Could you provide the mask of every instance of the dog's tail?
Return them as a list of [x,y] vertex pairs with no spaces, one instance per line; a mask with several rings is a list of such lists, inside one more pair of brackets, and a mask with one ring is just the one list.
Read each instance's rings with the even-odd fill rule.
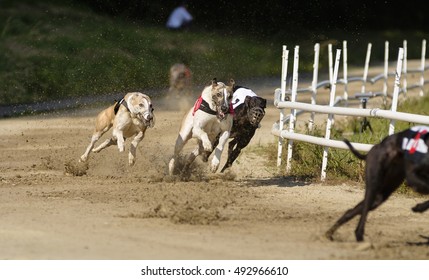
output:
[[362,160],[365,160],[366,158],[366,153],[365,155],[358,152],[347,139],[344,139],[345,144],[349,147],[350,151],[358,158]]

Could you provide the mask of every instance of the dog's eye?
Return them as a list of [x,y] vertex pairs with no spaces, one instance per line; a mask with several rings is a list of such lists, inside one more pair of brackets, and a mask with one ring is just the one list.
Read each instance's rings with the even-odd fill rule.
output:
[[222,97],[223,95],[223,93],[222,92],[218,92],[217,95],[217,97]]
[[144,107],[144,104],[142,103],[139,104],[140,107]]

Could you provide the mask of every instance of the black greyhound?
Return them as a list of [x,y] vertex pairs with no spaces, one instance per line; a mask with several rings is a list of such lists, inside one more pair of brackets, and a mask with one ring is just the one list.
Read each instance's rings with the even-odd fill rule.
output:
[[[351,144],[348,140],[344,140],[353,154],[357,156],[359,159],[366,160],[365,175],[365,182],[366,186],[364,199],[353,208],[349,209],[325,234],[328,239],[333,240],[333,235],[338,228],[353,218],[357,215],[361,215],[358,225],[355,231],[355,236],[357,241],[363,241],[364,229],[368,212],[375,209],[383,203],[402,183],[405,180],[408,186],[412,187],[414,191],[423,194],[429,194],[429,156],[428,152],[429,136],[429,127],[421,126],[416,126],[384,138],[379,144],[377,144],[365,155],[360,154]],[[415,212],[425,212],[429,207],[429,201],[417,205],[411,209]]]
[[[233,98],[234,111],[233,124],[230,135],[231,140],[228,145],[228,155],[227,162],[220,171],[223,172],[232,165],[241,152],[241,150],[247,146],[254,135],[262,120],[265,114],[266,103],[266,99],[257,96],[254,92],[247,88],[240,86],[234,86],[233,91],[234,91]],[[206,161],[212,152],[208,152],[203,155],[203,161]],[[213,145],[216,146],[218,142],[219,138],[217,137]]]

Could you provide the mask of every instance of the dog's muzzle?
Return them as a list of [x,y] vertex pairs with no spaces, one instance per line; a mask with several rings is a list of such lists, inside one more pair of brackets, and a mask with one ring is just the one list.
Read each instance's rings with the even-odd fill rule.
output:
[[248,119],[251,124],[256,127],[257,127],[263,118],[265,114],[265,112],[262,108],[258,107],[252,107],[248,112]]
[[220,105],[220,111],[219,109],[217,115],[218,119],[222,120],[226,118],[226,117],[229,112],[229,107],[224,105]]
[[[144,121],[145,125],[149,127],[153,127],[154,125],[154,114],[151,112],[146,111],[145,113],[144,111],[142,118]],[[152,111],[153,111],[152,107],[150,107]]]
[[229,113],[230,107],[229,109],[228,97],[228,93],[226,89],[223,89],[223,99],[214,102],[217,103],[217,108],[218,114],[217,112],[217,117],[221,120],[225,119],[226,115]]

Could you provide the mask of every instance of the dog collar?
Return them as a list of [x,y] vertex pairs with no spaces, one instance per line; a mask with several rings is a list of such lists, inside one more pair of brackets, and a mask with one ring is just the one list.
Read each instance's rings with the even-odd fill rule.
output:
[[[192,115],[194,115],[197,110],[200,110],[212,115],[217,115],[217,112],[211,109],[207,101],[206,101],[200,96],[195,103]],[[230,104],[230,106],[229,111],[224,115],[229,114],[234,115],[234,110],[232,104]]]
[[201,110],[209,114],[213,115],[217,115],[217,112],[211,109],[208,103],[200,96],[197,100],[194,106],[193,115],[194,115],[197,110]]
[[201,100],[202,100],[200,105],[199,110],[201,110],[209,114],[213,115],[217,115],[217,112],[211,109],[209,104],[205,100],[201,98]]

